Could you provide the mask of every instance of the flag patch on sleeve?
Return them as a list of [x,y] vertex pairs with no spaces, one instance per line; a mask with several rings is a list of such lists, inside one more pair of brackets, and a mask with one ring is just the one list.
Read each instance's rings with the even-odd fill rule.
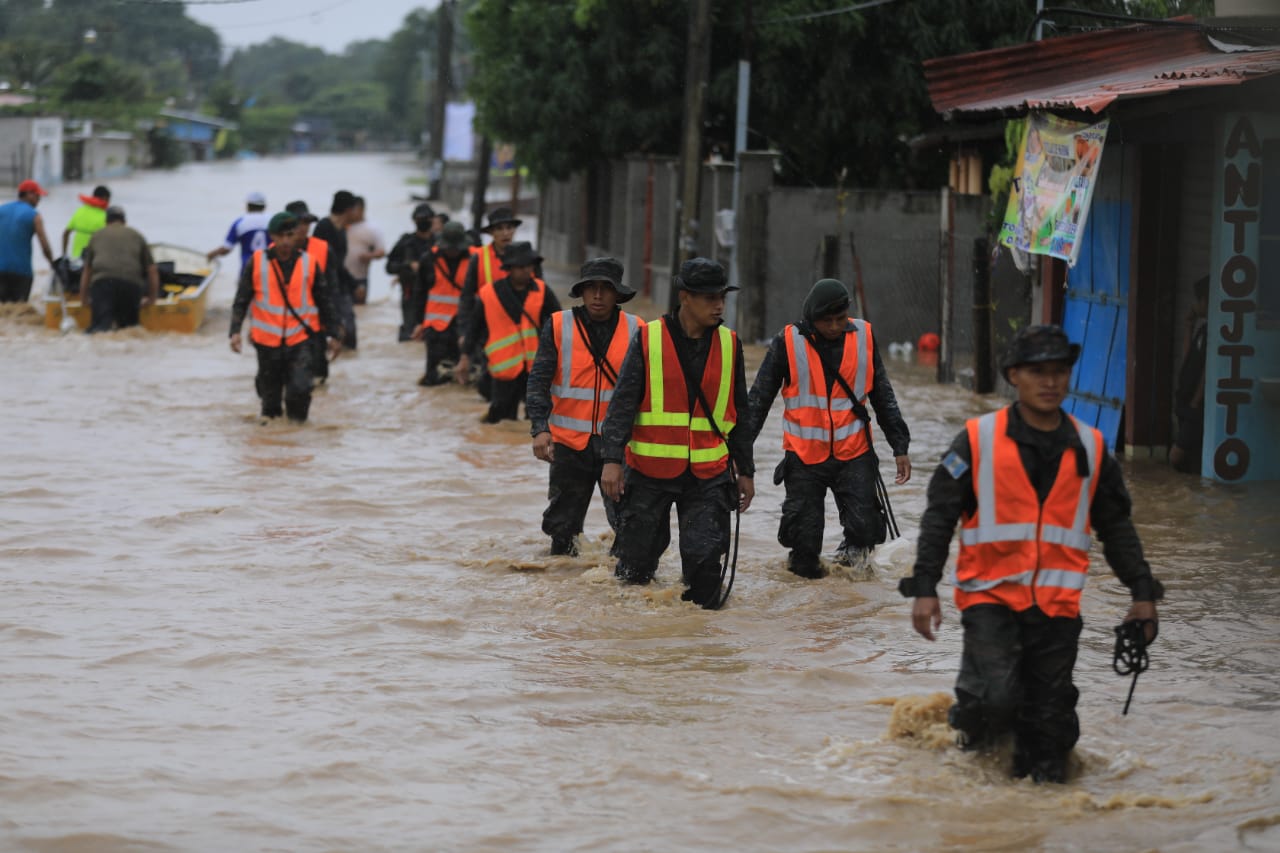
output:
[[942,460],[941,464],[951,475],[954,479],[958,480],[969,470],[969,466],[956,452],[952,451],[947,454]]

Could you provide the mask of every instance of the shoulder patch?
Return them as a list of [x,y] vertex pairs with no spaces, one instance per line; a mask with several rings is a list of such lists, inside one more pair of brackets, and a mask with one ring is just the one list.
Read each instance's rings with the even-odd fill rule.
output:
[[964,461],[957,453],[951,451],[942,459],[941,464],[950,474],[953,479],[960,479],[969,469],[969,464]]

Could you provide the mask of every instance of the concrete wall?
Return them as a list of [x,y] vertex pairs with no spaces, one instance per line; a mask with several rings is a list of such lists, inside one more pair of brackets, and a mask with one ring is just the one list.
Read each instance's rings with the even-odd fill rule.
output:
[[[853,249],[856,245],[867,312],[881,342],[916,342],[923,333],[939,331],[939,287],[943,254],[940,199],[938,192],[851,191],[838,198],[836,190],[786,188],[772,186],[773,153],[748,151],[743,157],[738,256],[740,284],[733,323],[747,340],[764,339],[799,317],[801,304],[814,280],[830,275],[857,289]],[[649,297],[660,307],[669,302],[679,175],[675,159],[639,158],[601,166],[543,188],[539,248],[549,266],[574,270],[587,257],[609,254],[623,259],[629,282],[643,293],[647,277]],[[963,305],[956,328],[959,345],[967,348],[972,337],[972,240],[985,230],[986,198],[957,196],[955,272],[956,305]],[[732,250],[715,237],[716,212],[732,208],[733,170],[731,163],[704,166],[696,240],[699,254],[730,264]]]

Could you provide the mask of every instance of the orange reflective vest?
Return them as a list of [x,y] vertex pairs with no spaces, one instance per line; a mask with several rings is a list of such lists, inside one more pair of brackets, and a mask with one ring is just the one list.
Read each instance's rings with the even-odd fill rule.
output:
[[1087,578],[1091,532],[1089,511],[1097,485],[1097,474],[1105,449],[1102,432],[1071,418],[1087,454],[1088,476],[1079,476],[1074,451],[1064,451],[1054,483],[1042,506],[1022,463],[1017,443],[1007,436],[1008,408],[966,422],[972,455],[972,480],[978,507],[972,516],[963,519],[956,575],[955,602],[960,609],[983,603],[1000,604],[1018,612],[1037,605],[1050,617],[1076,617],[1079,613],[1080,596]]
[[307,252],[300,253],[295,261],[288,283],[282,287],[278,273],[282,268],[277,264],[272,264],[268,250],[256,250],[251,259],[254,296],[250,309],[251,339],[254,343],[272,347],[293,346],[308,339],[308,328],[314,332],[320,329],[319,313],[314,302],[312,289],[319,267]]
[[[690,400],[683,369],[664,319],[649,322],[640,335],[648,371],[645,394],[636,415],[626,454],[627,466],[649,477],[670,479],[679,476],[688,468],[700,479],[708,479],[728,470],[729,449],[712,428],[706,412],[698,417],[692,414],[694,401]],[[736,333],[721,325],[711,332],[714,336],[701,380],[703,395],[713,409],[712,416],[721,433],[727,438],[735,426],[737,414],[734,400]]]
[[471,252],[478,265],[477,269],[476,288],[477,294],[491,286],[496,279],[502,277],[502,261],[491,243],[482,247],[473,248]]
[[518,378],[533,362],[538,347],[539,322],[547,289],[543,281],[535,278],[529,286],[518,322],[512,320],[498,297],[496,288],[489,286],[478,292],[488,332],[488,342],[485,347],[490,375],[495,379],[509,381]]
[[553,315],[551,321],[558,359],[558,373],[550,389],[552,404],[549,425],[553,440],[576,450],[585,449],[592,435],[599,434],[613,391],[616,377],[632,337],[639,326],[639,318],[620,311],[615,330],[604,358],[613,369],[610,373],[598,366],[577,323],[572,310],[563,310]]
[[309,255],[314,259],[316,265],[321,272],[326,272],[329,250],[329,245],[327,241],[313,236],[308,236],[308,242],[305,251]]
[[444,332],[457,315],[460,297],[472,259],[471,256],[464,257],[457,266],[454,274],[450,276],[447,263],[437,249],[433,250],[435,279],[432,287],[427,296],[423,324],[427,328]]
[[[839,381],[833,381],[829,392],[821,358],[795,325],[789,325],[783,330],[790,379],[781,391],[784,403],[783,449],[794,452],[805,464],[818,464],[832,457],[841,460],[850,460],[869,451],[871,443],[864,423],[855,412],[853,403]],[[863,406],[874,381],[871,325],[863,321],[849,318],[839,372]]]

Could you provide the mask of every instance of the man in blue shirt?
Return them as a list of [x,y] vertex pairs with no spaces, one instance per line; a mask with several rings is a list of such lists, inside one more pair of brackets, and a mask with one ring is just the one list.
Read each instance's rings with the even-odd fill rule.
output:
[[18,199],[0,206],[0,302],[27,302],[34,276],[31,258],[31,237],[38,237],[44,256],[52,267],[54,261],[50,245],[44,230],[42,217],[36,211],[40,198],[48,193],[35,181],[28,179],[18,185]]
[[271,217],[265,212],[266,204],[265,196],[259,192],[250,192],[246,199],[247,213],[233,222],[222,245],[206,254],[207,261],[228,254],[238,243],[241,253],[241,266],[242,270],[255,251],[266,248],[269,242],[267,227]]

